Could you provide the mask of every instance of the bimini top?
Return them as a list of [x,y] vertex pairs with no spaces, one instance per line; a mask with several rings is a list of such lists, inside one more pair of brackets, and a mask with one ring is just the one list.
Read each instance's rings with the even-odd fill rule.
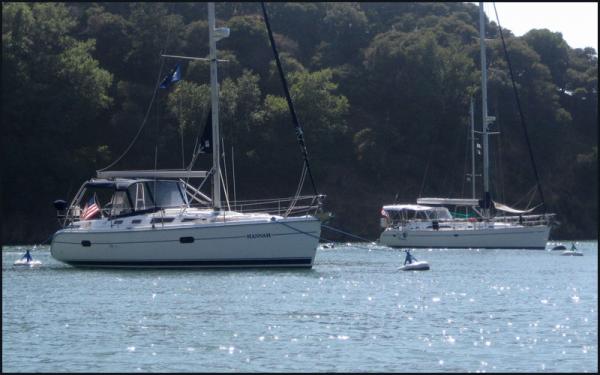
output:
[[182,170],[177,169],[175,170],[168,170],[164,169],[162,170],[134,170],[112,171],[97,171],[97,177],[100,178],[172,178],[197,178],[195,177],[204,178],[208,176],[208,172],[204,171]]
[[383,206],[383,210],[388,211],[400,211],[404,210],[417,211],[424,211],[431,210],[434,208],[433,207],[421,205],[409,204],[402,204],[398,205],[389,205]]
[[91,179],[85,183],[86,187],[108,188],[112,188],[116,190],[127,190],[129,186],[136,183],[143,182],[152,182],[156,180],[143,179],[145,180],[123,179],[116,179],[112,180],[104,179]]

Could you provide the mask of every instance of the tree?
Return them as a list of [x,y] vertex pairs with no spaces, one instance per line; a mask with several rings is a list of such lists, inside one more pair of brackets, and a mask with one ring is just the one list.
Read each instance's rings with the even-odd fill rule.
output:
[[547,29],[533,29],[526,33],[522,38],[540,57],[541,63],[545,65],[549,68],[554,84],[559,88],[564,91],[567,79],[566,75],[569,61],[568,50],[568,46],[560,32],[554,33]]
[[[92,128],[98,114],[109,107],[111,99],[107,93],[112,81],[112,75],[99,67],[99,63],[91,55],[95,44],[94,40],[79,41],[68,35],[76,23],[63,3],[3,3],[3,49],[2,80],[3,120],[5,135],[2,139],[2,175],[13,177],[6,180],[2,200],[4,213],[15,218],[4,226],[3,237],[7,240],[22,238],[35,239],[43,236],[35,225],[30,225],[35,219],[25,214],[28,210],[39,211],[51,216],[51,207],[40,203],[52,200],[51,193],[61,186],[66,191],[69,179],[76,176],[102,158],[106,151],[93,136],[102,130]],[[91,138],[91,142],[81,142],[86,136]]]

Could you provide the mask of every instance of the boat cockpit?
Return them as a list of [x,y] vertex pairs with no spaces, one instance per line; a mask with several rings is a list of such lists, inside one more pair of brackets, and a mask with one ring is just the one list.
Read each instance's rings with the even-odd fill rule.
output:
[[93,179],[84,183],[68,208],[68,210],[64,201],[56,201],[55,206],[61,217],[70,222],[84,220],[90,220],[102,218],[117,218],[154,212],[167,208],[181,208],[190,207],[185,188],[181,181],[148,179],[118,179]]

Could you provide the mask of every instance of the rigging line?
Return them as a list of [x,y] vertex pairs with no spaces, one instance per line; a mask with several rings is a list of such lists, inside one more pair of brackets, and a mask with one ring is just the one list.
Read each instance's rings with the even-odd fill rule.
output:
[[[497,169],[499,174],[500,190],[500,195],[503,202],[506,202],[505,185],[505,177],[503,159],[503,148],[504,140],[503,133],[501,127],[501,123],[499,113],[496,114],[497,118],[496,123],[498,127],[498,131],[499,135],[496,141],[498,145],[497,150],[498,148],[497,157]],[[496,97],[496,103],[499,101]],[[498,108],[498,104],[496,104],[496,108]]]
[[[454,181],[450,175],[449,177],[450,173],[449,168],[445,170],[442,186],[446,186],[446,179],[450,179],[448,186],[450,187],[449,192],[452,196],[454,192]],[[459,132],[456,132],[457,136],[455,141],[455,145],[452,151],[461,149],[460,148],[460,144],[463,139],[463,135]],[[464,185],[464,174],[461,179],[463,182],[463,187]],[[466,163],[467,161],[465,157],[465,159],[465,169],[466,167]],[[457,150],[456,155],[460,154]]]
[[305,181],[307,169],[305,164],[303,162],[303,165],[300,180],[293,198],[291,201],[290,205],[286,211],[284,215],[286,217],[290,215],[292,211],[295,207],[300,197],[301,191]]
[[513,207],[518,207],[522,200],[533,194],[535,194],[536,187],[535,185],[523,195],[515,202],[510,205]]
[[196,154],[198,147],[198,140],[200,131],[198,129],[198,134],[196,135],[194,147],[192,151],[192,154],[190,162],[188,166],[189,167],[187,167],[183,169],[191,170],[193,166],[193,164],[195,160]]
[[231,155],[232,171],[233,189],[234,209],[235,211],[236,207],[237,198],[236,191],[236,186],[235,171],[234,152],[234,148],[232,144]]
[[[207,175],[202,181],[192,196],[191,199],[194,199],[203,186],[206,181],[208,181],[209,177],[213,175],[214,173],[215,168],[214,166],[208,171]],[[188,184],[187,179],[185,183]]]
[[373,241],[367,239],[363,237],[358,236],[344,231],[339,229],[334,228],[324,224],[321,224],[322,227],[330,230],[344,234],[354,238],[359,239],[366,242],[372,243]]
[[527,208],[528,210],[531,205],[533,201],[534,197],[534,196],[532,193],[531,196],[526,206],[526,210]]
[[157,167],[158,153],[158,149],[160,130],[160,107],[159,102],[160,98],[160,94],[159,94],[157,99],[156,112],[156,127],[155,148],[155,157],[154,170],[156,171]]
[[507,50],[495,4],[493,1],[494,10],[496,17],[501,38],[503,48],[509,69],[513,90],[514,91],[518,109],[520,115],[521,123],[524,133],[527,145],[530,158],[534,172],[538,189],[542,202],[545,214],[546,210],[546,206],[544,197],[540,182],[539,176],[533,155],[531,144],[527,130],[523,113],[514,78],[512,66]]
[[231,211],[230,203],[226,186],[226,184],[223,178],[223,173],[219,173],[220,177],[221,183],[223,187],[225,197],[227,206],[229,211]]
[[[470,122],[469,125],[466,127],[467,131],[467,137],[465,138],[468,142],[465,142],[465,148],[464,165],[463,169],[462,182],[460,196],[464,198],[464,195],[466,180],[468,164],[470,143],[468,141],[470,137]],[[471,176],[472,179],[475,176]]]
[[265,4],[261,1],[261,5],[265,22],[267,29],[269,38],[278,69],[287,101],[295,128],[298,141],[301,149],[313,190],[315,195],[318,195],[317,189],[310,169],[307,149],[304,141],[303,132],[294,109],[292,100],[289,92],[287,83],[273,36]]
[[[224,173],[220,173],[221,179],[225,193],[226,200],[229,211],[231,211],[230,203],[228,193],[229,189],[228,180],[228,175],[226,157],[225,147],[223,138],[221,138],[221,146],[222,144],[221,150],[223,150],[221,154],[222,158],[224,167]],[[223,174],[225,175],[224,178],[224,182],[223,179]]]
[[210,122],[211,116],[212,118],[212,113],[210,109],[208,109],[208,111],[206,119],[206,125],[203,127],[199,127],[196,136],[194,150],[191,161],[187,168],[189,170],[191,170],[197,159],[197,158],[201,152],[202,154],[202,148],[199,144],[199,139],[202,131],[206,130],[206,126],[211,126]]
[[164,65],[164,60],[165,59],[161,58],[161,63],[157,79],[152,97],[141,125],[138,130],[136,134],[128,146],[125,150],[114,162],[103,168],[97,171],[104,171],[112,167],[118,163],[129,151],[133,145],[137,140],[146,123],[148,118],[157,93],[161,82],[162,72]]
[[[185,169],[185,161],[184,136],[185,122],[182,124],[180,124],[180,139],[181,143],[182,161],[182,169]],[[181,119],[182,100],[182,96],[179,96],[179,116]]]
[[[157,130],[155,142],[155,170],[157,170],[158,154],[159,143],[160,135],[160,107],[157,102],[157,111],[156,126],[157,124],[156,130]],[[163,62],[165,60],[163,56],[163,50],[165,53],[168,46],[171,35],[171,32],[174,25],[169,25],[166,39],[160,55]],[[160,99],[160,95],[159,93],[158,99]],[[156,185],[156,177],[155,181],[154,185]],[[164,96],[168,95],[166,92]],[[164,221],[163,224],[164,227]]]
[[[494,122],[497,127],[497,137],[494,137],[493,140],[495,146],[494,148],[496,151],[493,156],[493,163],[494,173],[495,177],[493,185],[496,198],[502,202],[506,202],[505,192],[504,177],[504,173],[502,161],[503,157],[503,150],[502,145],[503,135],[501,129],[500,113],[496,113],[496,118]],[[494,99],[495,108],[499,108],[497,95]]]
[[118,163],[129,151],[133,145],[137,140],[146,123],[148,118],[162,79],[162,73],[164,65],[165,59],[161,56],[165,51],[169,41],[172,27],[169,27],[166,40],[161,51],[159,55],[160,65],[157,79],[152,97],[141,125],[136,134],[128,146],[125,150],[114,162],[103,168],[97,171],[104,171],[112,167]]
[[307,169],[306,164],[303,164],[300,180],[298,185],[297,190],[291,203],[289,207],[286,211],[284,216],[287,217],[291,212],[295,206],[297,202],[301,192],[302,187],[303,187],[306,176]]
[[321,237],[313,235],[313,234],[303,231],[285,223],[280,221],[275,221],[275,222],[280,224],[293,230],[306,235],[317,239],[319,240],[323,239]]
[[[194,149],[192,153],[192,157],[190,163],[187,168],[188,171],[191,171],[199,155],[202,151],[203,150],[202,146],[199,146],[199,141],[203,140],[198,138],[200,138],[201,129],[206,131],[206,126],[213,126],[208,122],[210,122],[212,117],[211,115],[211,111],[209,108],[208,113],[206,120],[207,124],[202,128],[199,127],[196,136],[195,142]],[[189,182],[190,176],[186,177],[186,183]],[[192,124],[194,123],[193,121]]]

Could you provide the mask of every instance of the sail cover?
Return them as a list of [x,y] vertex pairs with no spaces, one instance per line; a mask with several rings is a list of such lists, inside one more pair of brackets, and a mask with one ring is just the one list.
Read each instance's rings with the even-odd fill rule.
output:
[[417,211],[423,211],[432,210],[433,208],[434,207],[420,205],[408,204],[403,204],[399,205],[389,205],[383,206],[383,210],[388,211],[400,211],[404,210]]
[[531,213],[536,207],[534,207],[528,210],[519,210],[515,209],[503,204],[494,201],[493,203],[495,208],[498,210],[510,213],[517,214]]

